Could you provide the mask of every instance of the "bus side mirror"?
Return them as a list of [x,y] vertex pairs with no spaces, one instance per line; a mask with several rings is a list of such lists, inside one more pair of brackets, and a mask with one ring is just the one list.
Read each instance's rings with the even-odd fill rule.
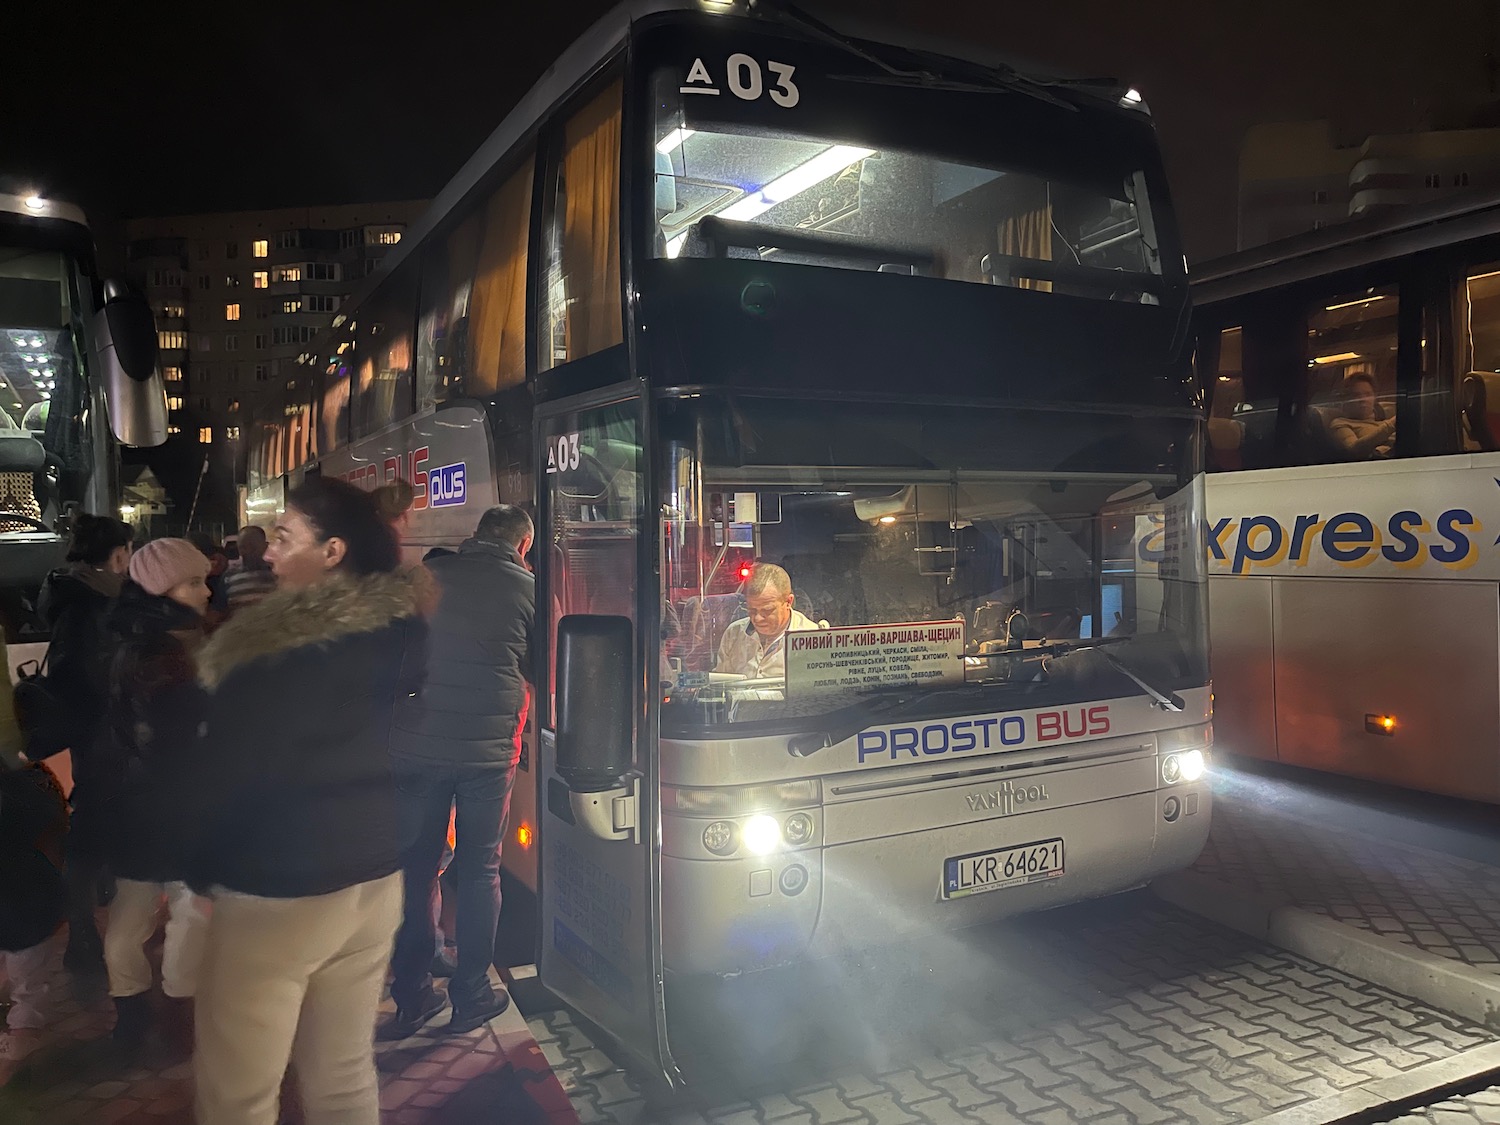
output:
[[627,617],[602,615],[571,615],[561,618],[557,633],[556,680],[556,771],[575,793],[599,792],[621,786],[633,767],[633,625]]
[[106,281],[104,306],[95,314],[94,323],[102,380],[112,431],[118,440],[128,446],[160,446],[167,438],[168,415],[165,391],[158,365],[158,345],[154,318],[147,300],[118,281]]

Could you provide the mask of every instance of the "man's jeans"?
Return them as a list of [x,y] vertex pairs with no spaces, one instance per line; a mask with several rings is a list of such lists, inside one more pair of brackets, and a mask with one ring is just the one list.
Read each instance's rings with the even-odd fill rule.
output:
[[446,844],[450,810],[456,806],[455,844],[450,873],[457,892],[456,940],[459,964],[450,984],[450,996],[457,1005],[483,998],[488,988],[487,971],[493,958],[500,907],[500,852],[515,770],[514,766],[425,764],[409,760],[396,763],[395,776],[406,839],[403,868],[405,894],[404,915],[394,950],[392,996],[404,1008],[431,986],[430,968],[435,949],[439,867]]

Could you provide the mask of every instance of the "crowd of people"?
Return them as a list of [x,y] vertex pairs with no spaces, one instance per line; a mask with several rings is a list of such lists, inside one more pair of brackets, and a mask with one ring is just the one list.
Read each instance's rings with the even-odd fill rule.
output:
[[[0,701],[0,963],[12,998],[0,1061],[27,1054],[46,1020],[48,952],[65,926],[67,971],[105,974],[115,1009],[114,1046],[128,1055],[154,1039],[193,1055],[198,1120],[206,1125],[273,1125],[289,1066],[309,1125],[379,1121],[373,1040],[411,1036],[451,1004],[450,1031],[469,1032],[506,1010],[509,996],[490,979],[500,907],[500,848],[528,705],[534,612],[529,516],[516,506],[490,508],[457,551],[433,551],[422,565],[402,567],[399,536],[412,493],[398,483],[370,493],[333,479],[313,478],[292,492],[269,537],[259,527],[242,530],[235,561],[202,542],[168,538],[133,547],[130,526],[106,517],[76,517],[66,566],[47,577],[39,609],[53,632],[46,666]],[[438,876],[445,866],[456,893],[455,959],[439,926]],[[148,950],[166,904],[159,995]],[[66,796],[48,761],[70,752],[72,790]],[[388,978],[398,1012],[377,1031],[377,1013]],[[452,976],[446,995],[434,978]]]

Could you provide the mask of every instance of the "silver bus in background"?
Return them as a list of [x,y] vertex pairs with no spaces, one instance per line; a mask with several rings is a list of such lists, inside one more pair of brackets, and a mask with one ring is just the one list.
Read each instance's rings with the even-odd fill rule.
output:
[[1192,273],[1199,372],[1208,405],[1208,535],[1216,732],[1222,748],[1238,754],[1477,801],[1500,803],[1500,458],[1500,198],[1477,193],[1348,222],[1204,264]]
[[144,300],[118,283],[101,281],[95,270],[92,239],[83,213],[73,205],[34,194],[0,194],[0,611],[12,665],[41,658],[47,630],[35,613],[35,596],[46,573],[63,561],[68,518],[75,512],[118,516],[121,495],[117,445],[155,446],[167,437],[166,399],[157,365],[157,338],[152,312]]

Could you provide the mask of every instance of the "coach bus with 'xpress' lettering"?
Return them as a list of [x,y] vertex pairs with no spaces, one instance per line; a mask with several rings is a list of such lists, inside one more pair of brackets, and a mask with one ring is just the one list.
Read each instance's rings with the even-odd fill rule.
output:
[[1207,837],[1209,728],[1199,409],[1190,366],[1186,275],[1150,116],[1135,91],[844,35],[784,5],[745,12],[646,3],[617,10],[572,47],[521,102],[293,373],[257,440],[249,503],[265,514],[310,470],[376,485],[401,476],[417,493],[405,534],[412,554],[461,540],[493,502],[535,503],[540,646],[533,723],[519,750],[515,804],[504,847],[509,918],[533,895],[540,982],[673,1082],[692,1070],[700,1038],[683,1031],[684,1014],[721,983],[1134,887],[1193,862]]
[[1473,800],[1500,803],[1500,297],[1500,196],[1475,194],[1362,218],[1210,262],[1193,272],[1199,364],[1209,403],[1208,537],[1217,725],[1221,746],[1236,753]]

